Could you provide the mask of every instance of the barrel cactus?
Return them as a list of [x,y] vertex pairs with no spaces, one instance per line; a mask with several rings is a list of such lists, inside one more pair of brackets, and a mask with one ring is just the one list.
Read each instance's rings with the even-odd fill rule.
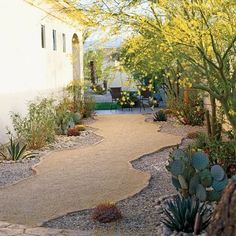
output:
[[194,196],[201,201],[219,201],[223,190],[227,186],[228,180],[226,174],[224,170],[220,165],[216,165],[210,166],[208,155],[206,153],[202,152],[187,153],[181,149],[175,149],[170,156],[171,157],[167,168],[172,175],[172,183],[176,189],[180,192],[182,196],[186,197],[190,196]]

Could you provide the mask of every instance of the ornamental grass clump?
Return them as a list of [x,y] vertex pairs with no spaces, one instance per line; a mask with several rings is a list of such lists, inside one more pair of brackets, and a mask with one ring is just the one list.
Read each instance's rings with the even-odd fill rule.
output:
[[163,214],[161,221],[164,225],[172,231],[188,233],[193,233],[193,232],[197,235],[206,229],[210,222],[212,213],[210,209],[203,203],[200,203],[200,201],[192,198],[182,198],[178,196],[172,200],[167,200],[162,208]]
[[121,219],[122,217],[121,211],[117,208],[115,204],[111,203],[101,203],[103,204],[99,204],[94,210],[92,215],[92,219],[101,223],[108,223],[116,221]]
[[40,148],[53,141],[55,137],[56,122],[55,115],[55,111],[52,99],[48,99],[44,98],[35,102],[31,102],[28,107],[27,115],[22,116],[17,113],[12,112],[11,117],[13,125],[14,130],[18,138],[27,144],[27,148],[32,149],[36,149]]

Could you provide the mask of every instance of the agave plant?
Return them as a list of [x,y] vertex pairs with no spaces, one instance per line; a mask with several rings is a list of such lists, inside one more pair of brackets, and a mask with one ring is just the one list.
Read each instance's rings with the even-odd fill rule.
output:
[[10,139],[10,143],[8,147],[7,145],[7,153],[5,154],[4,152],[0,152],[0,155],[6,159],[10,159],[14,161],[15,161],[26,158],[31,158],[35,156],[34,154],[30,153],[26,153],[26,149],[27,145],[25,145],[21,146],[19,142],[14,142],[13,138],[11,136]]
[[161,222],[168,228],[172,231],[191,233],[195,232],[197,234],[203,231],[209,225],[212,213],[210,209],[204,203],[200,203],[200,201],[196,199],[190,198],[183,198],[178,196],[172,200],[166,201],[163,208],[163,212],[164,216],[162,217]]
[[155,122],[158,121],[167,121],[167,117],[165,112],[163,110],[159,110],[159,111],[153,114],[153,119]]

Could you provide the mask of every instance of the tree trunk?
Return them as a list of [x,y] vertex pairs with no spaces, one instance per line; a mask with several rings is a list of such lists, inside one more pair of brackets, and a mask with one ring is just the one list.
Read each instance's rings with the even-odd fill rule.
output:
[[217,118],[216,105],[216,101],[214,97],[210,95],[211,107],[212,111],[210,112],[212,113],[211,116],[211,122],[212,126],[211,131],[212,129],[212,135],[213,137],[216,136],[217,132]]
[[96,83],[96,77],[95,68],[94,61],[90,61],[90,67],[91,81],[92,85],[95,85]]
[[236,180],[231,180],[227,187],[225,189],[222,197],[213,215],[212,221],[210,225],[207,230],[208,236],[235,236],[236,234]]

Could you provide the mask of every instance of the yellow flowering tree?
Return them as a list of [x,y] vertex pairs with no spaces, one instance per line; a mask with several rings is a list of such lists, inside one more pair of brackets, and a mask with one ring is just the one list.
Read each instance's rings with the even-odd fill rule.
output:
[[[139,62],[145,63],[145,58],[154,62],[153,67],[157,66],[156,55],[161,51],[160,64],[171,55],[172,60],[165,62],[170,65],[175,65],[174,71],[177,71],[177,65],[181,70],[182,75],[179,82],[190,87],[203,90],[219,101],[232,127],[236,139],[236,68],[235,49],[236,35],[235,31],[236,25],[236,1],[228,0],[153,0],[146,1],[141,0],[95,0],[90,4],[78,4],[79,10],[83,9],[88,13],[93,13],[94,17],[102,26],[109,25],[115,34],[121,29],[129,30],[142,39],[143,45],[153,42],[151,47],[140,53],[139,58]],[[152,69],[150,62],[147,64],[147,70]],[[170,67],[166,67],[164,62],[164,69]],[[153,53],[154,49],[156,53]]]

